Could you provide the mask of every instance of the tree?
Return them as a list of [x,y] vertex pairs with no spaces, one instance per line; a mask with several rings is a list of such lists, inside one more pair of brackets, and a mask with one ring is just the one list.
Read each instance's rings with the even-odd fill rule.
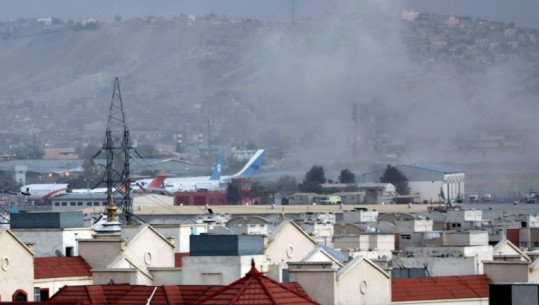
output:
[[355,174],[348,169],[343,169],[340,174],[339,177],[339,182],[342,183],[349,183],[347,184],[355,183],[356,181]]
[[305,174],[305,178],[299,187],[302,192],[322,193],[322,188],[321,184],[325,183],[326,181],[324,168],[321,166],[315,165]]
[[381,178],[380,179],[380,183],[390,183],[395,185],[397,193],[402,194],[400,195],[405,195],[409,194],[409,190],[408,181],[407,177],[403,174],[396,168],[388,165]]

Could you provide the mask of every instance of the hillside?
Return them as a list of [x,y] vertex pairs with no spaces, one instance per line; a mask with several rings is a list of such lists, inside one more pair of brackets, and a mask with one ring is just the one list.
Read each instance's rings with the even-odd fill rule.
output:
[[[206,132],[208,119],[212,120],[215,143],[235,143],[248,140],[259,146],[276,146],[313,152],[311,159],[316,160],[328,154],[350,158],[351,138],[356,137],[363,158],[376,158],[394,154],[406,158],[416,153],[425,158],[462,147],[459,143],[489,132],[502,133],[537,143],[535,118],[538,109],[535,101],[538,85],[536,73],[538,47],[536,43],[537,31],[519,28],[514,25],[469,18],[458,18],[455,25],[449,16],[421,14],[410,21],[396,20],[377,7],[353,7],[344,13],[337,13],[324,19],[294,24],[265,23],[251,20],[229,20],[213,15],[193,19],[189,17],[135,19],[99,24],[92,28],[76,29],[75,25],[61,22],[47,26],[24,20],[0,24],[0,103],[5,110],[1,114],[0,126],[4,134],[28,134],[30,129],[39,133],[41,142],[71,141],[76,138],[88,138],[100,143],[105,125],[114,76],[120,77],[128,124],[135,137],[149,131],[160,131],[160,138],[151,140],[172,142],[172,134],[179,132]],[[7,137],[4,147],[15,140]]]

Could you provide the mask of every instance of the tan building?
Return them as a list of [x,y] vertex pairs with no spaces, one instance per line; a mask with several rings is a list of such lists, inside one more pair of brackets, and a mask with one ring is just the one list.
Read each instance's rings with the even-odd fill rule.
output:
[[270,266],[269,276],[275,280],[282,282],[283,280],[283,272],[287,267],[286,263],[292,261],[301,261],[316,245],[316,241],[297,224],[290,220],[283,220],[275,229],[269,237],[265,249],[265,253],[268,257]]
[[112,234],[95,234],[93,239],[79,239],[79,253],[92,268],[94,284],[99,284],[112,282],[149,285],[156,284],[179,284],[181,277],[181,270],[175,267],[174,254],[174,240],[169,240],[152,227],[146,224],[136,228],[127,228],[122,231],[122,235]]
[[66,147],[62,148],[43,148],[44,156],[43,154],[43,159],[47,159],[60,160],[62,159],[67,160],[74,160],[79,158],[79,156],[76,152],[74,147]]

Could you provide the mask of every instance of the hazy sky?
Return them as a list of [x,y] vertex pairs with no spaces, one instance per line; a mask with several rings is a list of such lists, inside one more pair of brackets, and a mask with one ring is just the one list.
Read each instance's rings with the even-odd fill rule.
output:
[[[22,17],[53,16],[63,19],[75,19],[91,16],[103,20],[110,20],[116,15],[127,17],[134,17],[151,15],[174,16],[180,13],[195,14],[206,14],[211,12],[230,17],[246,17],[268,20],[288,20],[290,16],[290,0],[160,0],[156,1],[140,0],[0,0],[0,19],[6,19]],[[539,11],[539,1],[533,0],[395,0],[391,2],[400,4],[403,8],[447,14],[466,15],[504,21],[513,21],[520,25],[539,27],[539,19],[535,17]],[[325,14],[336,9],[343,0],[295,0],[296,6],[296,13],[299,18],[309,16],[313,17]]]

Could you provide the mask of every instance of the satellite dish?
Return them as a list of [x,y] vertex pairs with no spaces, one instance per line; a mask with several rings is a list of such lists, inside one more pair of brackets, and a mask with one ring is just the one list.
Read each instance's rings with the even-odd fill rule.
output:
[[55,252],[56,256],[61,257],[63,256],[63,253],[58,249],[56,249]]
[[209,214],[214,214],[212,209],[210,207],[208,210]]

